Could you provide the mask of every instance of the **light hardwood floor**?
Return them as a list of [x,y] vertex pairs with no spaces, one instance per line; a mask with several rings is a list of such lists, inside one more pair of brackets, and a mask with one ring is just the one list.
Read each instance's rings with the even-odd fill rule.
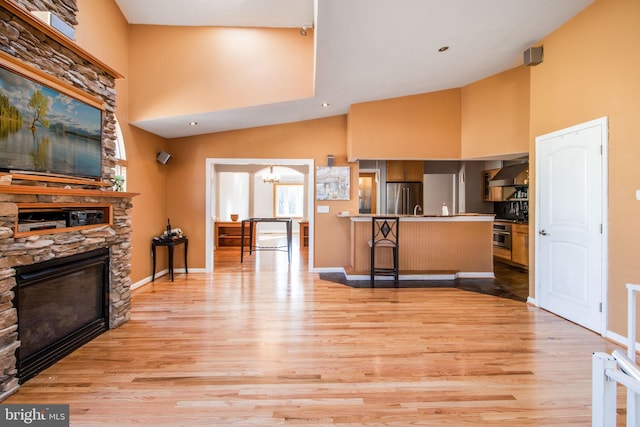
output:
[[105,333],[23,385],[19,392],[3,403],[70,403],[72,425],[89,426],[169,425],[174,426],[279,426],[408,426],[413,425],[458,426],[591,425],[591,352],[610,352],[617,347],[588,330],[521,302],[455,289],[356,289],[320,280],[316,274],[308,273],[304,255],[295,250],[292,265],[286,263],[286,253],[260,252],[239,263],[239,250],[227,249],[216,252],[215,274],[179,274],[172,284],[166,276],[134,292],[131,320],[120,328]]

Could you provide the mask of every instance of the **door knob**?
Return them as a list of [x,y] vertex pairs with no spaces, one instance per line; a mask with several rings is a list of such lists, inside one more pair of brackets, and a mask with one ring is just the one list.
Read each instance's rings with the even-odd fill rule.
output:
[[547,230],[542,229],[544,230],[540,230],[539,233],[541,235],[546,236],[550,234],[545,231]]

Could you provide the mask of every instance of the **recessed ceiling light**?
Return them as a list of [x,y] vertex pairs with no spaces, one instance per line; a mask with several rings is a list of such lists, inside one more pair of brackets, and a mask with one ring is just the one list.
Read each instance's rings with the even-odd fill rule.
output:
[[189,122],[190,127],[191,126],[195,126],[199,124],[198,123],[194,121],[193,121]]
[[320,105],[323,107],[328,107],[330,104],[327,102],[325,102]]
[[438,52],[444,52],[448,50],[449,48],[449,46],[444,46],[440,48],[439,47]]

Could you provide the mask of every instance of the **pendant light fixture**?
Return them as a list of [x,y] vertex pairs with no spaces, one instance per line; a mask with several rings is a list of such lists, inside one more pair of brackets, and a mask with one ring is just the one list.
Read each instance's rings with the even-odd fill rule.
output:
[[273,171],[273,165],[270,165],[269,173],[263,176],[263,182],[266,183],[278,183],[280,179],[279,178]]

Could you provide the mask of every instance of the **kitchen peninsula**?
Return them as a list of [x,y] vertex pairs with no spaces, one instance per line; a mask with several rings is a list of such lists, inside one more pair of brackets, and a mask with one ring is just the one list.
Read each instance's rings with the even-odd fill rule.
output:
[[[458,214],[447,216],[400,216],[399,242],[400,280],[452,280],[456,278],[493,278],[493,253],[492,230],[494,214]],[[370,257],[370,250],[368,242],[371,238],[371,215],[343,215],[342,217],[351,221],[350,234],[350,265],[344,269],[348,280],[365,280],[369,279]],[[376,261],[391,264],[390,251],[376,252]]]

